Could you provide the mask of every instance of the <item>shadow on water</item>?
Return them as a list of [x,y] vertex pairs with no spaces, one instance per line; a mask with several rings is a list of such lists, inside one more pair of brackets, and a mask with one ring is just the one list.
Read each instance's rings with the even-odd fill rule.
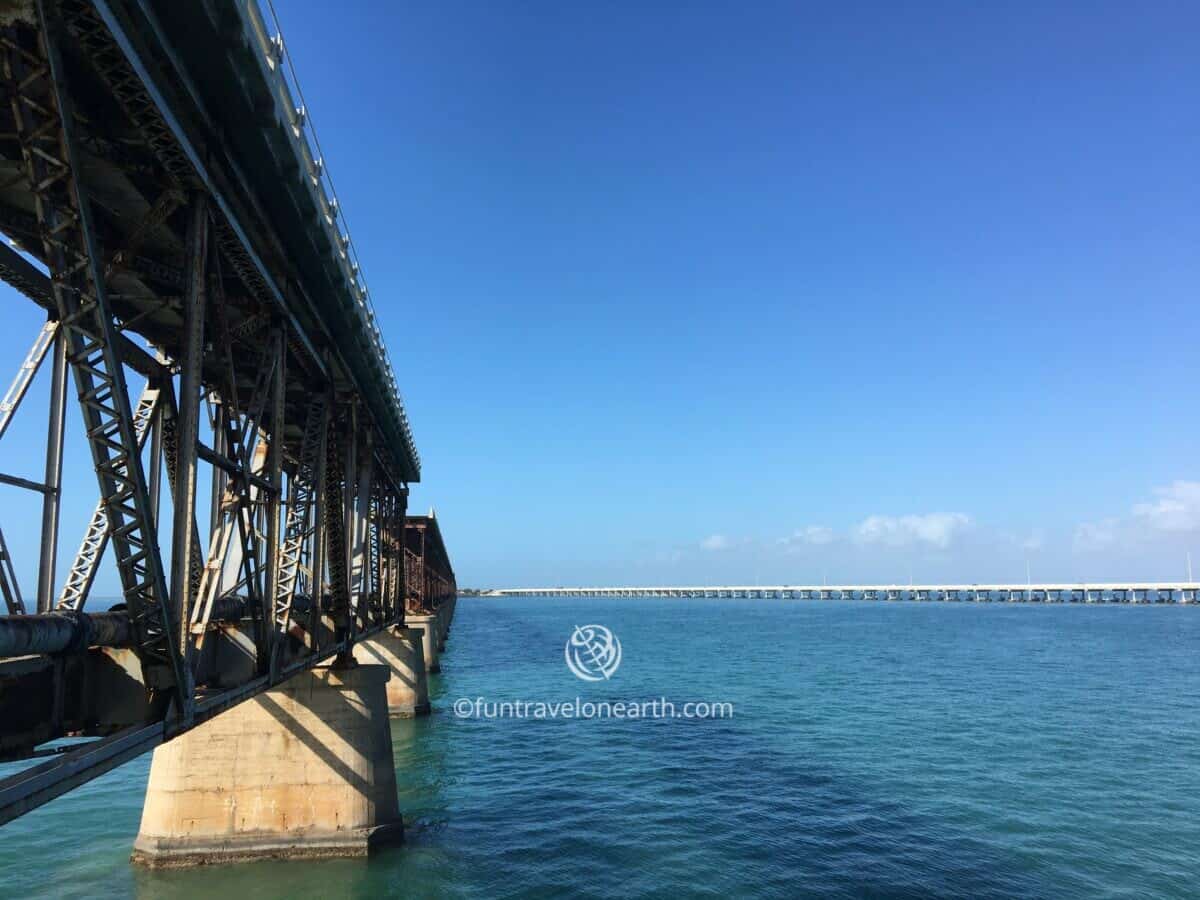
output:
[[[791,757],[734,722],[654,722],[637,737],[652,744],[655,753],[674,761],[659,771],[667,796],[691,807],[690,816],[701,816],[724,833],[703,840],[719,847],[722,857],[739,860],[739,871],[712,895],[738,889],[760,896],[794,896],[981,897],[1042,896],[1053,892],[1034,873],[1024,872],[1018,856],[946,827],[945,823],[883,795],[870,778],[852,776],[816,759],[809,761]],[[644,860],[652,870],[655,853],[648,847]],[[652,890],[652,878],[640,886]]]

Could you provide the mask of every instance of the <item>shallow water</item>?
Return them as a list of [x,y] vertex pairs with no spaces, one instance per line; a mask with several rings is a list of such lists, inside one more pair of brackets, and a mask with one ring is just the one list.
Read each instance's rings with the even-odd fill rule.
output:
[[[434,716],[393,724],[401,807],[408,823],[407,844],[366,861],[267,863],[150,873],[129,866],[149,760],[144,757],[0,830],[0,893],[6,896],[282,897],[769,896],[1189,896],[1200,887],[1200,608],[802,601],[463,598],[433,692]],[[606,720],[459,719],[452,712],[455,699],[571,701],[701,700],[734,703],[733,718]],[[574,626],[595,622],[611,627],[623,644],[623,661],[610,681],[593,684],[577,680],[564,665],[563,647]]]

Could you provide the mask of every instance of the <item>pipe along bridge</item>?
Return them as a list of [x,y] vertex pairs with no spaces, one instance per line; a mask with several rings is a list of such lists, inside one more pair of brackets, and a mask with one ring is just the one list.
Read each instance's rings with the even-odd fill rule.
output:
[[[271,856],[360,854],[401,832],[387,715],[428,711],[427,674],[436,670],[456,597],[454,576],[435,516],[407,518],[408,485],[420,479],[420,462],[379,325],[278,29],[252,0],[5,0],[0,6],[0,231],[0,278],[44,312],[44,322],[0,407],[0,440],[17,414],[37,415],[24,401],[37,374],[49,382],[44,465],[34,478],[6,471],[29,454],[4,445],[4,485],[33,492],[41,521],[2,522],[0,562],[0,758],[26,761],[0,782],[1,824],[149,750],[156,750],[134,860],[153,865]],[[96,503],[88,521],[62,520],[64,457],[95,473]],[[21,586],[10,550],[15,526],[37,546],[36,582]],[[103,557],[115,560],[120,602],[101,604],[95,586]],[[74,559],[56,559],[62,529],[82,537]]]

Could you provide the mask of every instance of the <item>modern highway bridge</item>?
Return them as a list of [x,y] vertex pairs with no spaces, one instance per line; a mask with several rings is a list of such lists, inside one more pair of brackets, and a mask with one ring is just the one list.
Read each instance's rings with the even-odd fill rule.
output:
[[[0,781],[0,824],[157,746],[150,795],[161,789],[169,808],[200,783],[189,818],[160,827],[142,847],[147,862],[255,854],[255,836],[307,829],[312,853],[359,852],[398,817],[390,751],[382,752],[373,704],[389,674],[409,679],[422,664],[421,641],[441,643],[453,609],[455,579],[439,533],[425,556],[429,524],[406,523],[408,485],[420,478],[420,463],[393,371],[348,232],[277,27],[252,0],[4,0],[0,5],[0,216],[0,277],[44,312],[45,320],[0,407],[0,439],[17,413],[37,415],[24,401],[39,370],[49,382],[44,463],[37,478],[0,473],[0,481],[40,497],[41,522],[3,521],[10,541],[0,534],[0,589],[9,612],[0,621],[0,755],[9,760],[47,757]],[[95,470],[96,504],[87,522],[62,517],[62,465],[75,453]],[[37,533],[36,584],[21,585],[9,549],[15,529]],[[277,782],[297,794],[325,791],[334,827],[268,793]],[[93,587],[104,555],[115,561],[122,598],[115,609],[96,609]],[[251,821],[219,804],[241,790],[273,814]],[[272,738],[285,725],[303,740],[251,747],[221,724],[237,721],[238,734]],[[83,538],[74,559],[56,558],[63,528]],[[295,783],[296,771],[322,768],[322,785]],[[68,409],[76,404],[84,426],[67,441]],[[221,757],[213,748],[226,737],[239,756]],[[17,459],[2,443],[6,473]],[[389,664],[354,666],[355,657]]]
[[637,587],[525,588],[492,590],[486,596],[538,596],[561,597],[797,599],[802,600],[884,600],[1064,603],[1170,603],[1193,604],[1200,600],[1200,582],[1163,582],[1141,583],[1125,582],[1086,584],[1024,584],[863,585]]

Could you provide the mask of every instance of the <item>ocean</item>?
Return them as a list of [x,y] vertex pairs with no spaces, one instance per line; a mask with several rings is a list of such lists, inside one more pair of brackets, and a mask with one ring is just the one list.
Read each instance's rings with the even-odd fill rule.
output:
[[[825,601],[567,599],[461,598],[440,675],[432,677],[433,716],[393,723],[394,750],[407,844],[366,860],[260,863],[170,871],[139,871],[128,864],[149,765],[144,757],[0,829],[0,894],[7,897],[275,898],[404,897],[1090,897],[1197,896],[1200,892],[1200,609],[1188,607]],[[583,682],[566,665],[563,648],[577,625],[605,625],[622,643],[620,667],[606,680]],[[575,712],[636,706],[646,717],[548,718],[550,705],[566,703]],[[706,718],[682,718],[685,703],[713,703]],[[488,718],[506,700],[525,717]],[[677,717],[651,717],[669,702]]]

